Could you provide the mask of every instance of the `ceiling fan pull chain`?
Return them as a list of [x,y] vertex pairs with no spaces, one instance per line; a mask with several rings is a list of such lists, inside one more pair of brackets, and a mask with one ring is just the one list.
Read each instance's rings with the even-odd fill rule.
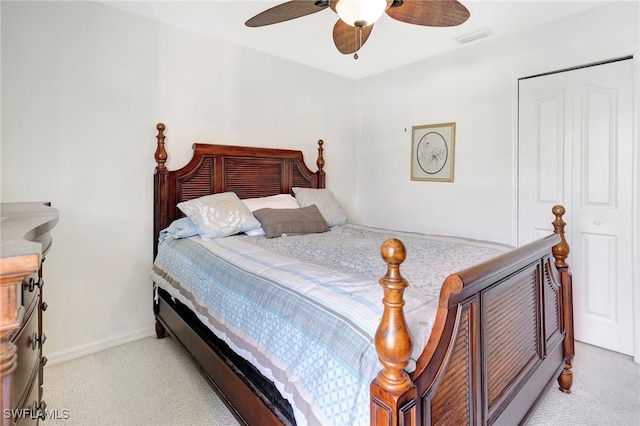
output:
[[358,26],[357,28],[356,35],[356,40],[357,48],[355,53],[354,54],[354,60],[357,60],[358,58],[358,52],[362,46],[362,26]]

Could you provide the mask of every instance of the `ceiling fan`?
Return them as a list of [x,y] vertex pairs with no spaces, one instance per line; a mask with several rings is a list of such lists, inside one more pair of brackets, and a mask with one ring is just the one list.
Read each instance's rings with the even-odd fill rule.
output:
[[375,22],[385,13],[389,16],[399,21],[416,25],[438,27],[456,26],[462,24],[469,18],[470,14],[466,7],[455,0],[292,0],[272,7],[256,15],[245,22],[247,27],[259,27],[278,23],[309,15],[329,8],[338,14],[339,18],[333,29],[333,38],[336,48],[343,54],[356,53],[353,57],[357,59],[357,52],[369,38]]

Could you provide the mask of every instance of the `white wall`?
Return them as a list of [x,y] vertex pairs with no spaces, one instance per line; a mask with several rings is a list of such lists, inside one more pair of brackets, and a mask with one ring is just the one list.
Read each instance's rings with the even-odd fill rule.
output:
[[[357,150],[357,221],[370,225],[439,234],[459,235],[516,244],[516,190],[517,82],[518,78],[632,54],[640,48],[639,2],[626,2],[611,4],[513,36],[482,40],[449,53],[359,81],[359,109],[361,116]],[[455,179],[454,183],[410,181],[411,126],[456,121],[455,162]]]
[[2,2],[2,202],[49,200],[60,210],[60,222],[53,232],[54,244],[45,264],[45,299],[50,307],[45,314],[45,328],[48,338],[44,351],[53,363],[152,334],[153,324],[150,271],[152,260],[152,191],[156,122],[165,121],[170,168],[182,167],[190,157],[192,142],[204,142],[302,149],[310,167],[314,170],[318,138],[325,139],[327,183],[342,182],[333,188],[347,210],[353,210],[355,179],[353,173],[355,127],[352,120],[355,88],[352,81],[243,48],[169,27],[93,2]]

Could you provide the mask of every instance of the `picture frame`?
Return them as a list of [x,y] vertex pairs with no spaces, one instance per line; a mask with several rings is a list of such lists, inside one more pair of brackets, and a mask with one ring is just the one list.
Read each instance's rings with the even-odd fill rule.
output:
[[419,181],[454,182],[454,166],[455,138],[456,122],[443,123],[415,126],[412,127],[411,170],[411,181]]

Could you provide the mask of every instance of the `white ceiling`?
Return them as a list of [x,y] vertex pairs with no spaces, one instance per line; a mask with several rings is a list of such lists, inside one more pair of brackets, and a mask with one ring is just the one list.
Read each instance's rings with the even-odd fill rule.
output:
[[344,55],[338,52],[332,41],[332,30],[338,16],[329,8],[314,14],[277,24],[256,28],[249,28],[244,25],[245,21],[263,10],[286,1],[259,0],[147,1],[104,1],[100,2],[120,9],[178,27],[226,40],[280,57],[352,79],[359,79],[461,47],[455,38],[487,28],[490,32],[490,37],[498,37],[529,28],[602,5],[608,1],[576,0],[565,1],[519,0],[490,1],[486,0],[460,0],[470,12],[470,18],[460,26],[445,28],[430,28],[403,23],[384,15],[375,25],[373,32],[355,60],[352,55]]

